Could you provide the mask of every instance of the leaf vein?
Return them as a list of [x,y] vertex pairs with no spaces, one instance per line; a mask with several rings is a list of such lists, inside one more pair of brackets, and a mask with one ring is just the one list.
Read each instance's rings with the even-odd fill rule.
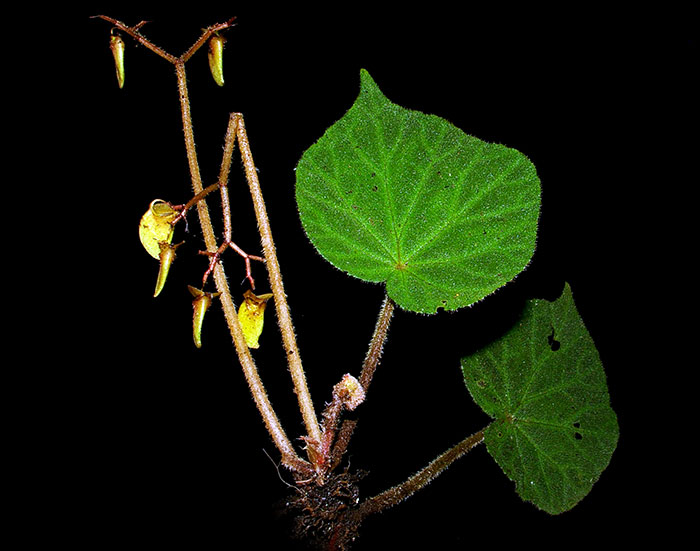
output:
[[[411,258],[417,254],[423,249],[432,243],[452,226],[456,224],[461,218],[472,206],[479,198],[474,196],[471,200],[467,201],[463,207],[454,216],[446,216],[443,224],[438,227],[428,239],[412,251]],[[511,164],[507,168],[502,171],[497,180],[492,183],[488,191],[501,182],[520,162],[520,158],[515,158]]]
[[[368,223],[360,217],[357,213],[351,212],[319,196],[304,192],[310,199],[321,203],[333,210],[343,213],[350,220],[355,222],[355,224],[365,231],[367,235],[371,236],[387,254],[389,259],[393,258],[391,253],[380,239],[368,228]],[[349,237],[347,243],[357,244],[360,240],[351,240]],[[338,232],[333,232],[333,236],[342,236],[342,233]]]

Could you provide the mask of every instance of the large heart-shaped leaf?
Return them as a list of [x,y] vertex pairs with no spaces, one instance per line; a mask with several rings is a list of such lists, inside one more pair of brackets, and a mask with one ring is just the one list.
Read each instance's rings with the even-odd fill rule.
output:
[[516,483],[516,490],[523,499],[552,514],[558,514],[571,508],[587,494],[608,464],[618,441],[618,426],[616,416],[610,405],[605,375],[598,352],[576,309],[568,283],[560,298],[554,302],[535,300],[529,302],[518,322],[503,338],[461,361],[467,387],[477,404],[495,420],[486,430],[485,441],[487,449],[509,478]]
[[467,135],[444,119],[396,106],[386,98],[366,71],[361,72],[361,91],[352,108],[304,153],[296,168],[296,195],[302,224],[314,246],[331,264],[362,280],[386,283],[387,294],[403,309],[432,314],[439,308],[453,310],[477,302],[517,276],[528,264],[534,251],[540,203],[540,186],[534,165],[520,152]]

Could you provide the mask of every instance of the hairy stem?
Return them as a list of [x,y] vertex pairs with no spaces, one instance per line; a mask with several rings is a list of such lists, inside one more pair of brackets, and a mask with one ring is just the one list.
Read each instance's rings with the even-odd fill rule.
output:
[[[145,38],[139,30],[146,22],[130,27],[115,19],[101,15],[95,16],[111,23],[146,47],[171,63],[175,66],[180,103],[185,144],[193,189],[195,196],[200,223],[207,251],[213,253],[217,251],[217,244],[208,208],[204,199],[205,195],[214,190],[216,186],[210,186],[205,189],[202,183],[196,152],[185,69],[185,63],[206,41],[215,32],[228,28],[234,19],[210,27],[204,30],[200,38],[179,58],[168,53]],[[269,400],[242,331],[223,267],[217,262],[213,269],[214,279],[238,357],[255,402],[267,429],[282,456],[282,463],[296,472],[307,475],[312,472],[310,465],[298,456],[286,434]],[[219,186],[222,180],[227,180],[231,161],[232,148],[226,151],[222,165]]]
[[380,512],[399,503],[427,485],[450,466],[456,460],[464,455],[477,445],[483,441],[485,428],[470,436],[442,454],[421,470],[402,483],[387,490],[363,502],[359,507],[357,513],[361,519],[371,514]]
[[385,296],[370,344],[366,357],[363,364],[359,380],[366,392],[370,384],[379,361],[387,338],[389,326],[392,318],[395,307],[395,302],[387,296]]
[[179,58],[184,62],[190,59],[190,58],[214,33],[228,28],[232,26],[236,18],[235,16],[223,23],[216,24],[205,29],[199,39]]
[[230,242],[232,237],[231,216],[230,203],[228,193],[228,179],[231,167],[236,138],[237,119],[230,117],[225,138],[223,155],[219,178],[219,182],[221,193],[221,198],[224,221],[224,238],[225,242]]
[[[223,267],[218,262],[213,271],[214,279],[218,292],[221,293],[221,301],[224,313],[242,368],[257,407],[271,436],[282,456],[282,463],[296,471],[304,462],[298,457],[281,424],[270,402],[245,339],[237,314]],[[183,129],[194,194],[201,194],[203,187],[197,159],[187,86],[184,61],[178,60],[175,64],[182,115]],[[217,249],[217,244],[206,201],[202,200],[197,203],[198,214],[207,251],[214,253]]]
[[274,296],[274,304],[291,375],[308,436],[320,444],[322,438],[322,434],[307,384],[298,349],[290,312],[284,289],[280,267],[278,262],[269,221],[249,143],[242,115],[233,113],[231,117],[237,117],[237,133],[239,146],[255,210],[264,256],[266,261],[271,289]]
[[203,191],[197,194],[185,204],[182,207],[182,212],[186,213],[195,205],[203,199],[210,193],[218,189],[220,184],[218,182],[215,184],[213,184],[203,189]]
[[[387,339],[390,324],[396,304],[392,299],[385,295],[376,324],[375,328],[361,371],[359,381],[366,394],[381,357],[384,345]],[[335,468],[339,463],[347,450],[355,428],[357,424],[357,420],[345,419],[342,423],[334,446],[331,452],[331,469]]]
[[138,32],[138,29],[146,23],[144,20],[133,28],[126,25],[120,21],[110,17],[102,15],[95,16],[111,23],[116,27],[129,35],[136,40],[142,45],[173,64],[177,64],[178,58],[170,54],[154,44]]

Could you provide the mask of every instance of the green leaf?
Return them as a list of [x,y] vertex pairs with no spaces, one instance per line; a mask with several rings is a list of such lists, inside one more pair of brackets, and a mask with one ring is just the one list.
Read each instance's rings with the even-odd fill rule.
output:
[[521,152],[471,137],[440,117],[406,109],[389,102],[365,70],[361,72],[361,92],[351,109],[302,155],[296,170],[296,196],[303,228],[321,255],[339,269],[368,282],[385,282],[388,295],[403,309],[432,314],[439,308],[452,310],[475,303],[509,282],[528,265],[534,251],[540,203],[540,186],[535,167]]
[[495,420],[486,430],[485,442],[489,452],[509,478],[516,483],[516,490],[523,499],[554,515],[570,509],[586,495],[607,465],[616,446],[619,432],[616,416],[610,405],[605,376],[599,354],[577,311],[568,283],[557,301],[533,300],[528,303],[518,323],[502,338],[471,356],[462,359],[462,369],[467,386],[476,403]]

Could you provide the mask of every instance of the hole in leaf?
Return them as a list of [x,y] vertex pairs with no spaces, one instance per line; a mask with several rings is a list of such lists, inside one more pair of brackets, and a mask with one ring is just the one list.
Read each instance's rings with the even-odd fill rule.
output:
[[375,192],[378,191],[378,187],[377,185],[373,185],[372,190],[373,191]]
[[576,440],[580,440],[582,439],[582,435],[580,433],[576,432],[575,434],[574,432],[574,437]]
[[554,329],[552,326],[552,332],[548,337],[548,342],[550,347],[552,351],[556,351],[560,349],[561,343],[554,338]]
[[574,428],[580,428],[580,422],[574,422],[573,425]]

